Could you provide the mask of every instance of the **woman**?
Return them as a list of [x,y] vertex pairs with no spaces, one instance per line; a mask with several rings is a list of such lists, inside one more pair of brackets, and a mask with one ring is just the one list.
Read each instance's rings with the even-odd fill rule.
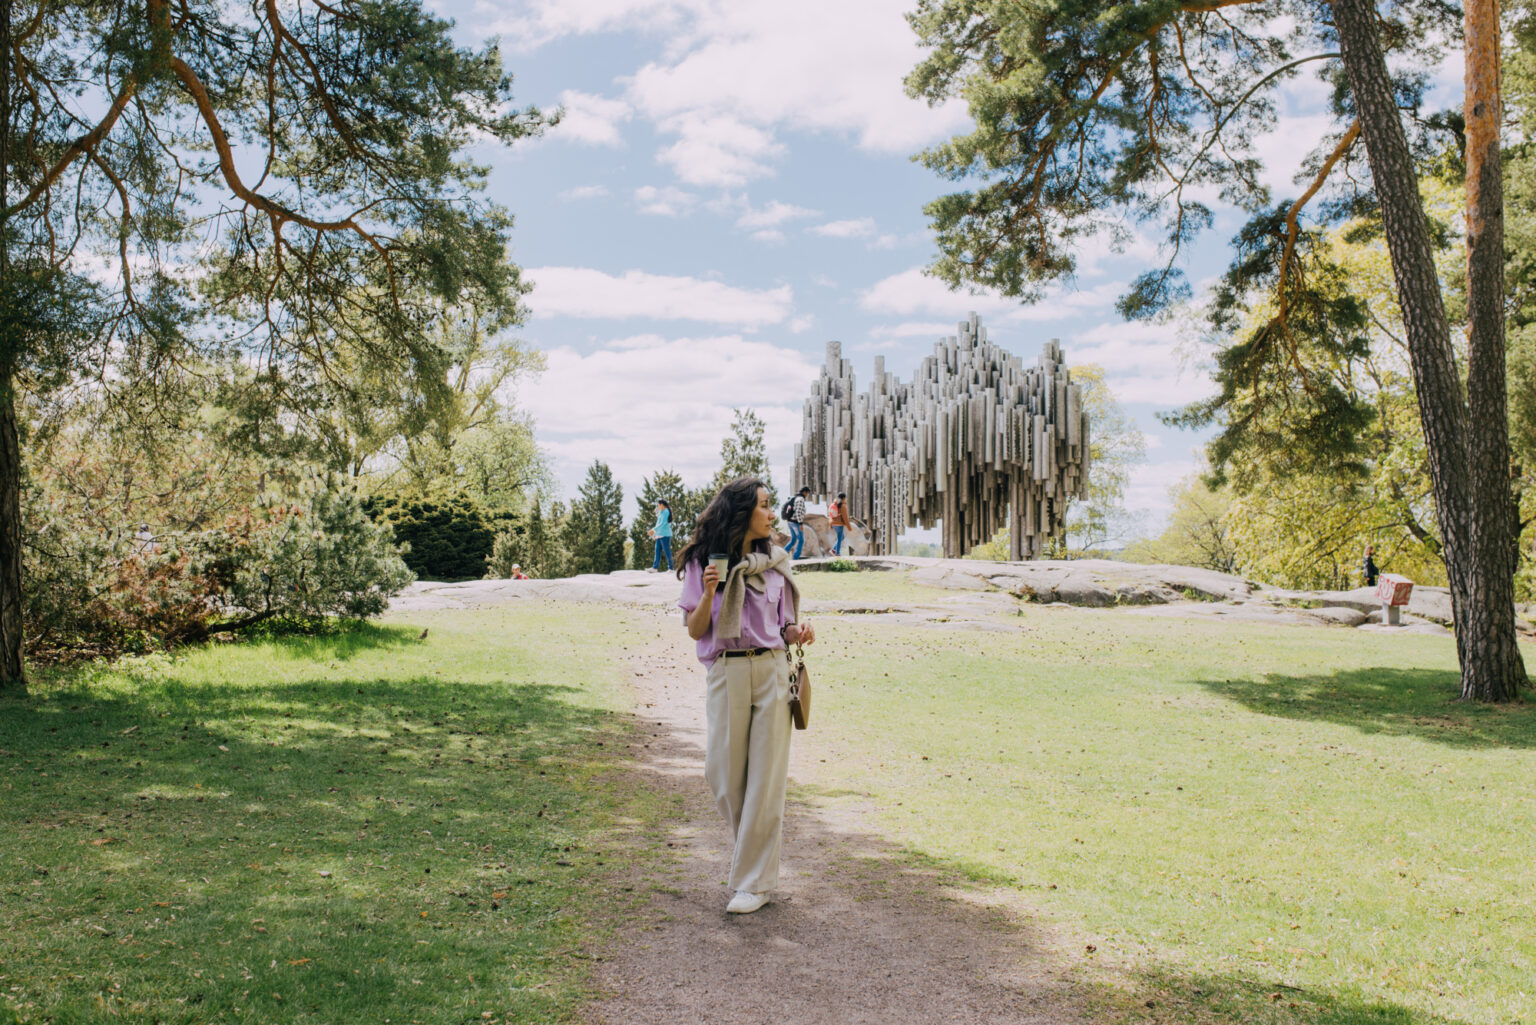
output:
[[[787,644],[812,644],[816,633],[810,624],[798,620],[799,591],[791,575],[789,553],[769,544],[776,513],[767,487],[755,478],[740,478],[725,485],[698,518],[690,541],[679,556],[683,590],[679,605],[701,662],[707,667],[706,706],[707,726],[705,776],[720,810],[732,829],[734,841],[730,880],[734,892],[726,911],[750,914],[765,905],[778,876],[791,724],[788,703]],[[727,555],[724,574],[710,556]]]
[[667,568],[673,570],[671,546],[673,533],[669,503],[665,500],[658,500],[656,507],[656,522],[649,532],[655,544],[655,550],[652,571],[659,571],[664,556]]

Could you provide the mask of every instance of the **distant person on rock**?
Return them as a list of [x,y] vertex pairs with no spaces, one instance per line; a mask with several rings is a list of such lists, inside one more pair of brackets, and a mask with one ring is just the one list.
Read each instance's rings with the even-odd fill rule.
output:
[[789,535],[784,549],[790,553],[792,559],[801,559],[804,543],[804,522],[806,514],[806,497],[812,492],[808,486],[803,486],[795,496],[785,503],[782,513]]
[[664,557],[668,571],[674,570],[672,558],[671,545],[673,533],[669,503],[665,500],[658,500],[656,507],[657,520],[648,535],[654,540],[655,546],[653,565],[651,571],[659,571]]
[[517,580],[526,580],[530,577],[524,572],[519,564],[514,563],[511,568],[511,572],[510,579]]
[[726,484],[702,512],[679,559],[683,589],[679,604],[699,659],[707,667],[705,777],[721,813],[733,832],[733,849],[729,882],[735,892],[725,910],[738,914],[754,912],[766,904],[778,878],[790,737],[788,644],[811,644],[816,636],[811,624],[799,620],[799,591],[792,577],[790,554],[770,544],[776,509],[764,483],[746,476]]
[[161,546],[156,538],[155,534],[151,531],[147,523],[141,523],[134,536],[136,550],[138,554],[149,555],[156,554],[161,550]]
[[847,510],[846,493],[839,492],[830,509],[830,523],[835,531],[834,555],[840,556],[845,534],[845,529],[852,525]]
[[1372,587],[1376,585],[1379,574],[1379,570],[1374,560],[1374,546],[1368,544],[1365,548],[1362,569],[1365,586]]

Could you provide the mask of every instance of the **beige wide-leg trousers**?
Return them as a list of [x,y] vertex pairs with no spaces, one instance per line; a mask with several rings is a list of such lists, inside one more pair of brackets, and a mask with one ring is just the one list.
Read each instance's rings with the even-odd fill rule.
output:
[[708,670],[706,701],[707,726],[705,776],[721,813],[733,831],[734,842],[730,887],[756,893],[769,891],[777,884],[792,723],[788,708],[788,667],[782,649],[754,657],[717,658]]

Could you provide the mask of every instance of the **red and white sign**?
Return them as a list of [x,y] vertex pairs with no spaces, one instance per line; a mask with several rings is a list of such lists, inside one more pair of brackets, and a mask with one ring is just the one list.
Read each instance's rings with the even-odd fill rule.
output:
[[1392,574],[1382,574],[1378,579],[1375,592],[1375,596],[1385,604],[1395,606],[1407,606],[1414,585],[1412,581],[1400,575]]

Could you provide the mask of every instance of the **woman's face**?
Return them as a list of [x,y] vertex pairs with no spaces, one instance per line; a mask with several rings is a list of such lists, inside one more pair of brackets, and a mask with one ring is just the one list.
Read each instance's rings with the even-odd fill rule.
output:
[[746,536],[748,542],[770,537],[776,516],[771,497],[766,488],[758,487],[757,492],[757,502],[750,519]]

